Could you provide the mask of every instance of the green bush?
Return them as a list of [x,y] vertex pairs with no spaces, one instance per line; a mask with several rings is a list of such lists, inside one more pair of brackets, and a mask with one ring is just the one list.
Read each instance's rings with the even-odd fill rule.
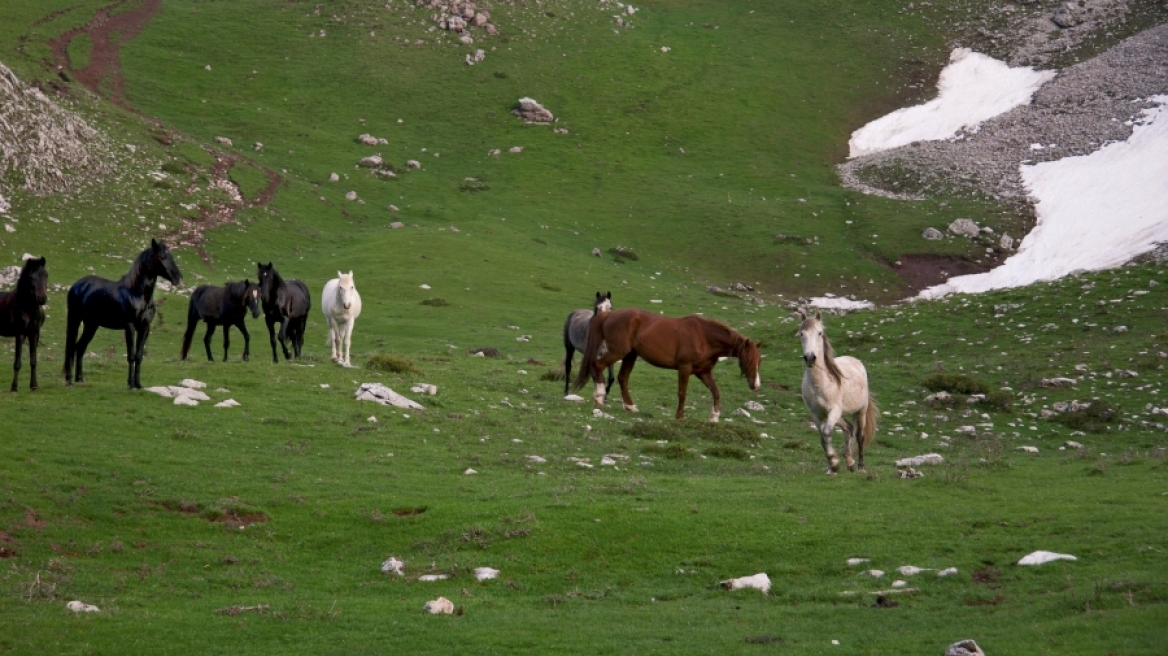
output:
[[1121,416],[1120,410],[1108,401],[1102,400],[1095,400],[1087,407],[1076,410],[1069,411],[1055,415],[1052,420],[1063,424],[1072,429],[1091,432],[1102,432],[1107,430],[1110,424],[1118,423]]
[[724,458],[731,458],[739,460],[750,460],[750,453],[741,447],[730,445],[719,445],[705,450],[704,454],[711,457]]

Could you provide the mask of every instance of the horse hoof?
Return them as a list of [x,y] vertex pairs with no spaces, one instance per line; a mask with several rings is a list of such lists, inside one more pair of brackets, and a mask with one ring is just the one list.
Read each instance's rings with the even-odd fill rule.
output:
[[627,404],[625,406],[624,404],[624,409],[629,412],[635,413],[639,413],[639,410],[635,404],[631,405]]
[[835,476],[837,473],[837,471],[831,468],[828,468],[826,472],[827,477],[828,476]]

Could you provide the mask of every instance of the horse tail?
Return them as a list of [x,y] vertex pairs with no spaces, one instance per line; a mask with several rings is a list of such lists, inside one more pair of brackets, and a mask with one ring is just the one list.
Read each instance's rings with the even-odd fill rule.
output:
[[866,448],[872,440],[876,432],[880,411],[873,397],[869,395],[867,405],[862,415],[862,425],[860,430],[863,447]]
[[198,316],[197,305],[199,297],[198,290],[192,295],[188,307],[188,322],[182,343],[180,359],[185,361],[188,356],[189,350],[192,343],[198,320]]
[[611,313],[596,313],[590,323],[586,346],[582,354],[582,361],[573,384],[573,389],[579,390],[586,384],[589,378],[593,376],[595,361],[604,343],[603,326],[605,320]]
[[81,319],[81,301],[75,294],[74,288],[70,287],[67,297],[67,327],[65,349],[66,353],[63,371],[68,381],[75,357],[77,337]]

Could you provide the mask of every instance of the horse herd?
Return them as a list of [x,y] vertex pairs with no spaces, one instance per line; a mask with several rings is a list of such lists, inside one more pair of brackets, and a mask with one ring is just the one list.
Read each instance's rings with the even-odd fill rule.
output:
[[[611,294],[597,294],[592,309],[575,310],[564,324],[565,394],[593,380],[595,408],[602,408],[614,381],[613,366],[622,363],[618,374],[624,410],[639,412],[629,393],[629,379],[637,359],[678,372],[678,402],[675,418],[682,419],[689,377],[697,376],[714,397],[710,421],[718,422],[721,412],[719,392],[712,371],[721,359],[734,357],[752,392],[760,389],[761,343],[755,343],[723,323],[695,315],[674,319],[635,308],[612,310]],[[66,386],[83,381],[83,354],[99,327],[125,331],[129,388],[141,389],[141,361],[155,311],[153,296],[158,277],[179,286],[183,277],[166,244],[155,240],[139,254],[126,275],[116,281],[88,275],[74,283],[68,291],[65,372]],[[244,337],[243,360],[250,358],[250,338],[244,320],[248,311],[257,319],[262,306],[271,343],[273,362],[278,362],[277,339],[287,359],[300,358],[311,304],[307,286],[299,280],[284,280],[270,262],[257,264],[257,281],[228,282],[224,288],[204,284],[193,291],[188,308],[188,322],[181,346],[181,358],[186,360],[199,322],[208,324],[203,340],[208,360],[214,361],[210,345],[216,327],[223,326],[223,360],[227,360],[230,328],[237,327]],[[864,470],[864,450],[874,437],[879,411],[868,390],[866,369],[859,360],[847,356],[836,358],[825,333],[821,315],[811,317],[800,311],[800,336],[805,367],[801,394],[819,434],[831,474],[838,472],[840,462],[830,439],[837,424],[845,432],[844,453],[849,471]],[[45,258],[26,257],[14,292],[0,292],[0,335],[17,338],[12,392],[17,392],[23,341],[29,341],[30,389],[37,390],[36,355],[47,297],[48,277]],[[351,271],[325,284],[321,307],[328,321],[333,361],[348,367],[353,324],[362,309]],[[573,381],[571,367],[575,350],[583,351],[581,365]],[[608,370],[607,386],[602,376]]]
[[[75,282],[68,291],[64,374],[67,386],[84,381],[83,354],[99,328],[124,330],[129,368],[127,382],[130,389],[141,389],[140,368],[156,307],[152,297],[159,277],[176,286],[182,283],[182,274],[165,243],[154,240],[137,257],[126,274],[116,281],[89,275]],[[262,306],[271,341],[273,361],[278,361],[276,345],[278,339],[286,359],[300,358],[311,303],[307,286],[299,280],[284,280],[271,263],[257,263],[258,282],[228,282],[224,288],[205,284],[193,290],[188,309],[188,322],[181,349],[181,359],[186,359],[199,321],[207,324],[204,343],[208,360],[214,361],[210,342],[217,326],[223,326],[224,361],[228,355],[230,327],[237,327],[245,338],[243,360],[250,358],[250,338],[244,320],[248,310],[257,318]],[[36,356],[47,298],[48,276],[45,258],[26,257],[14,291],[0,293],[0,336],[16,337],[16,351],[11,392],[17,392],[23,341],[29,341],[30,389],[37,389]],[[352,327],[362,307],[350,272],[326,283],[321,305],[330,326],[329,338],[334,361],[348,366]]]

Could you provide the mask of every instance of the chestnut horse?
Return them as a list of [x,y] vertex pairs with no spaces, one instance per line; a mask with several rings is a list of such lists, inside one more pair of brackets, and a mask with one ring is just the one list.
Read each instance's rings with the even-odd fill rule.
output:
[[[639,412],[628,392],[628,381],[637,358],[641,357],[655,367],[678,370],[678,402],[676,418],[683,418],[688,378],[695,374],[711,391],[713,398],[712,422],[718,422],[720,415],[720,395],[714,380],[713,369],[721,357],[736,357],[751,390],[757,391],[761,385],[759,370],[761,357],[758,345],[722,323],[695,315],[678,318],[669,318],[635,308],[595,314],[590,325],[587,343],[574,385],[579,390],[591,376],[595,384],[594,400],[597,408],[603,405],[607,393],[602,378],[602,370],[618,361],[623,362],[618,375],[624,407],[629,412]],[[600,355],[603,345],[608,353]]]

